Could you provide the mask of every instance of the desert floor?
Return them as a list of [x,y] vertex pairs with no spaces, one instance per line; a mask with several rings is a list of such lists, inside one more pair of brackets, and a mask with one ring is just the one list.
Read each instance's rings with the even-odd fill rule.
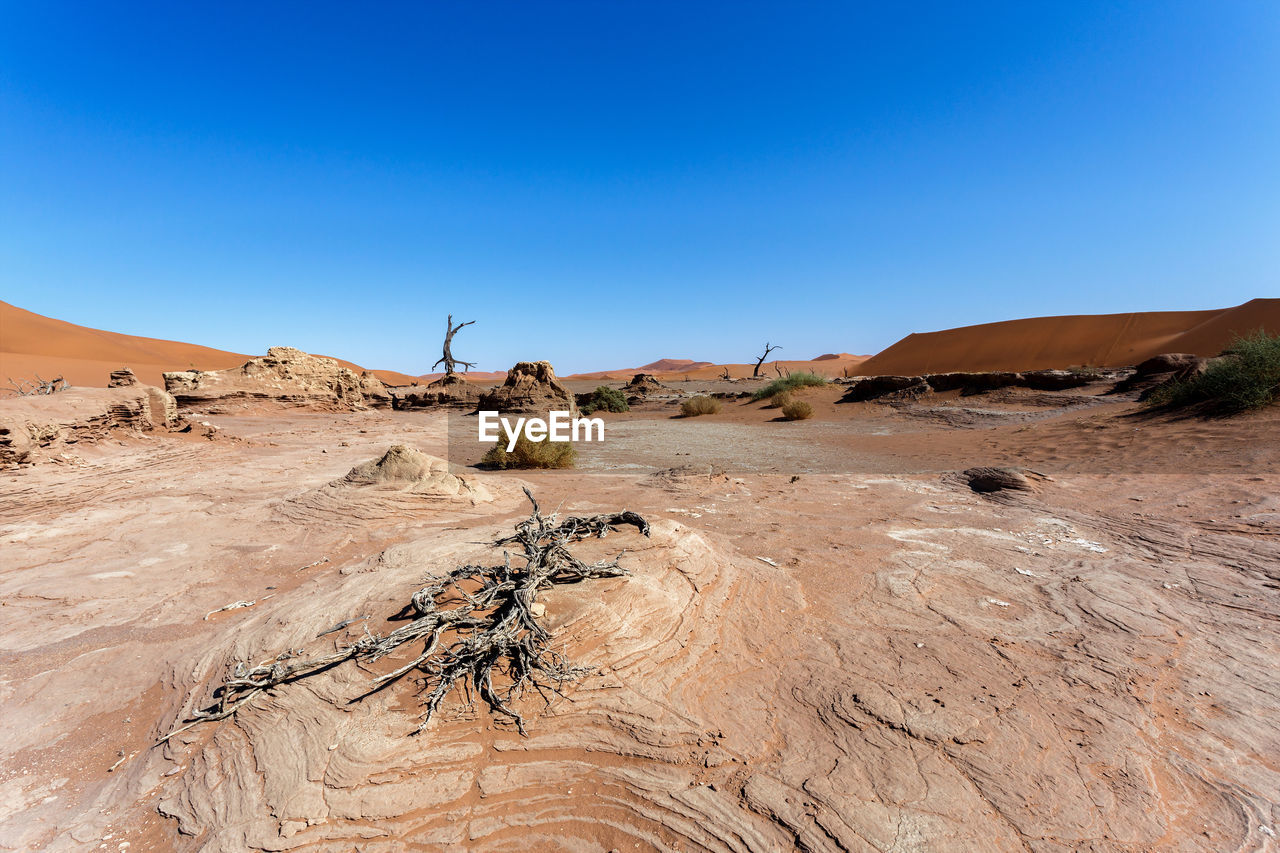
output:
[[[577,471],[486,472],[473,469],[475,418],[429,411],[325,413],[283,407],[199,415],[220,428],[217,440],[136,436],[75,447],[61,462],[0,474],[0,848],[27,850],[584,850],[1276,850],[1280,801],[1280,410],[1221,421],[1153,416],[1099,391],[938,396],[923,404],[838,403],[835,388],[809,392],[816,418],[788,424],[760,404],[731,400],[720,415],[681,420],[667,399],[609,418],[605,444],[582,447]],[[549,706],[525,697],[528,737],[459,701],[421,736],[411,680],[353,702],[373,675],[349,664],[279,690],[223,722],[201,724],[156,747],[239,661],[262,662],[289,648],[319,654],[368,631],[385,632],[425,577],[464,563],[503,560],[491,543],[529,513],[523,484],[548,508],[579,514],[631,508],[654,524],[650,540],[628,530],[578,546],[586,559],[624,552],[631,577],[556,587],[545,594],[546,620],[571,658],[598,670]],[[471,497],[344,483],[343,475],[396,443],[449,459],[477,489]],[[1036,492],[977,495],[957,474],[976,465],[1014,465],[1035,471]],[[739,390],[739,383],[698,382],[676,390]],[[254,606],[212,613],[242,599]]]

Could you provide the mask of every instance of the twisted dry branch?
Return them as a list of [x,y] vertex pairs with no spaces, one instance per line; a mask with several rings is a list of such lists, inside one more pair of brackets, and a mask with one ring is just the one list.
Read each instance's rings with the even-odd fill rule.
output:
[[[549,704],[548,689],[559,696],[562,687],[589,674],[592,668],[576,665],[550,646],[552,636],[536,619],[533,607],[538,592],[554,585],[629,574],[616,558],[587,565],[568,550],[570,544],[588,538],[602,538],[620,525],[632,525],[647,538],[651,528],[641,516],[631,511],[583,517],[544,516],[530,490],[524,490],[532,504],[532,516],[516,525],[514,534],[495,541],[496,546],[512,545],[525,565],[512,566],[512,554],[504,549],[504,563],[499,566],[462,565],[413,593],[407,609],[415,618],[385,635],[367,633],[355,642],[326,655],[304,658],[301,651],[288,650],[266,663],[250,667],[241,662],[214,692],[214,704],[193,713],[189,723],[162,738],[160,743],[201,722],[225,719],[267,690],[314,675],[350,660],[370,664],[406,644],[421,640],[423,649],[414,659],[374,679],[364,697],[416,671],[422,674],[419,693],[425,710],[414,735],[423,731],[455,685],[467,689],[468,702],[472,702],[472,688],[492,710],[513,722],[525,734],[524,720],[511,703],[531,687]],[[501,687],[494,684],[495,671]]]

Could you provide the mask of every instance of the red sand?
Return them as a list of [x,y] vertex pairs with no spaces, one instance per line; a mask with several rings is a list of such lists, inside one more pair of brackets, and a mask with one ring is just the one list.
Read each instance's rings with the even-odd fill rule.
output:
[[915,375],[934,372],[1016,370],[1086,366],[1108,367],[1134,365],[1154,355],[1169,352],[1188,352],[1204,356],[1216,356],[1228,345],[1235,333],[1246,334],[1261,327],[1273,333],[1280,330],[1280,299],[1256,299],[1237,307],[1219,310],[1179,312],[1153,312],[1032,318],[985,324],[908,336],[862,364],[857,372],[861,375]]
[[[1016,370],[1066,367],[1076,365],[1107,366],[1132,365],[1161,352],[1189,352],[1207,356],[1217,355],[1236,334],[1257,330],[1280,331],[1280,299],[1255,299],[1241,306],[1219,310],[1028,318],[910,335],[873,357],[831,352],[809,360],[770,360],[762,366],[762,375],[772,376],[779,371],[810,370],[828,377],[961,371]],[[60,375],[76,386],[105,386],[110,371],[128,365],[144,383],[163,385],[163,371],[235,367],[251,356],[185,343],[102,331],[52,319],[0,302],[0,377],[31,378],[37,373],[47,379]],[[732,379],[752,376],[754,363],[720,364],[686,359],[663,358],[640,367],[573,374],[566,379],[618,381],[644,371],[665,380],[701,380],[719,378],[727,368]],[[372,371],[392,385],[425,384],[441,374],[435,373],[417,376],[386,370]],[[506,372],[475,371],[465,377],[472,382],[501,382]],[[359,371],[365,368],[338,358],[343,365]]]
[[[162,372],[194,369],[215,370],[236,367],[248,361],[252,356],[181,342],[136,336],[89,328],[46,317],[0,301],[0,379],[32,379],[37,374],[48,380],[60,375],[74,386],[105,387],[111,371],[129,366],[145,384],[163,387]],[[415,378],[397,372],[375,370],[375,374],[390,384],[410,384]],[[365,368],[337,358],[343,365],[359,372]]]

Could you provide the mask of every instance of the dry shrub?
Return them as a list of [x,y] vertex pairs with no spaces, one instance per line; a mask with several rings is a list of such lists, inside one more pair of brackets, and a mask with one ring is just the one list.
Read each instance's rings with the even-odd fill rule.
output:
[[811,405],[803,401],[791,401],[782,407],[782,413],[784,418],[789,421],[801,420],[811,418],[814,413]]
[[721,411],[721,404],[719,400],[703,395],[697,395],[681,403],[681,411],[684,416],[691,417],[707,414],[714,414]]
[[504,436],[484,456],[481,461],[482,465],[499,469],[561,469],[574,467],[576,459],[576,451],[571,443],[546,440],[532,442],[521,429],[513,449],[508,452],[509,434],[504,431]]
[[1222,358],[1213,363],[1201,374],[1157,389],[1149,399],[1148,404],[1173,408],[1198,406],[1204,414],[1226,416],[1265,407],[1280,400],[1280,335],[1271,335],[1261,329],[1246,337],[1237,336]]
[[756,401],[772,397],[781,392],[785,392],[808,387],[822,387],[828,384],[828,380],[810,371],[799,371],[782,378],[776,379],[754,393],[751,398]]
[[773,395],[770,399],[769,408],[783,408],[791,402],[792,398],[789,392],[782,391]]
[[592,414],[597,411],[605,411],[617,413],[629,411],[629,406],[623,391],[617,389],[601,385],[584,400],[580,398],[579,403],[581,414],[585,416]]

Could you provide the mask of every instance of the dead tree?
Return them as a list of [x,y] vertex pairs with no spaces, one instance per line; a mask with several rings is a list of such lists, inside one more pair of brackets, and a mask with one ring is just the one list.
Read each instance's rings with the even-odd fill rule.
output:
[[44,380],[36,373],[36,378],[35,382],[25,379],[15,380],[9,376],[9,390],[19,396],[50,395],[67,389],[69,385],[63,377],[59,376],[52,380]]
[[726,381],[731,379],[729,368],[725,366],[722,372],[721,379],[726,380]]
[[433,369],[443,362],[446,368],[446,377],[455,374],[455,365],[460,364],[464,366],[466,372],[476,364],[454,359],[451,350],[451,343],[455,334],[465,326],[474,324],[476,320],[458,324],[455,328],[452,322],[452,315],[449,314],[447,320],[447,332],[444,340],[442,358],[433,365]]
[[421,641],[421,651],[412,660],[376,677],[361,699],[417,670],[424,712],[413,734],[421,733],[456,686],[464,689],[467,706],[479,695],[493,712],[509,720],[524,735],[524,719],[511,703],[531,688],[548,704],[567,685],[591,673],[591,667],[575,665],[551,646],[552,635],[537,621],[536,596],[553,585],[629,575],[616,558],[587,565],[571,553],[566,546],[588,538],[602,538],[621,525],[631,525],[647,537],[651,530],[643,517],[630,511],[584,517],[544,517],[530,490],[524,489],[532,505],[532,516],[516,525],[514,534],[495,541],[494,546],[512,545],[523,565],[512,566],[512,554],[505,550],[502,566],[464,565],[436,578],[413,594],[404,610],[413,620],[383,635],[369,633],[329,654],[303,659],[301,650],[289,650],[254,666],[240,663],[215,691],[213,704],[192,714],[189,722],[161,739],[161,743],[203,721],[226,719],[266,691],[301,680],[351,660],[363,668],[411,642]]
[[767,342],[764,353],[760,356],[755,365],[752,376],[755,378],[759,376],[761,367],[771,351],[782,348],[780,346],[774,347]]

